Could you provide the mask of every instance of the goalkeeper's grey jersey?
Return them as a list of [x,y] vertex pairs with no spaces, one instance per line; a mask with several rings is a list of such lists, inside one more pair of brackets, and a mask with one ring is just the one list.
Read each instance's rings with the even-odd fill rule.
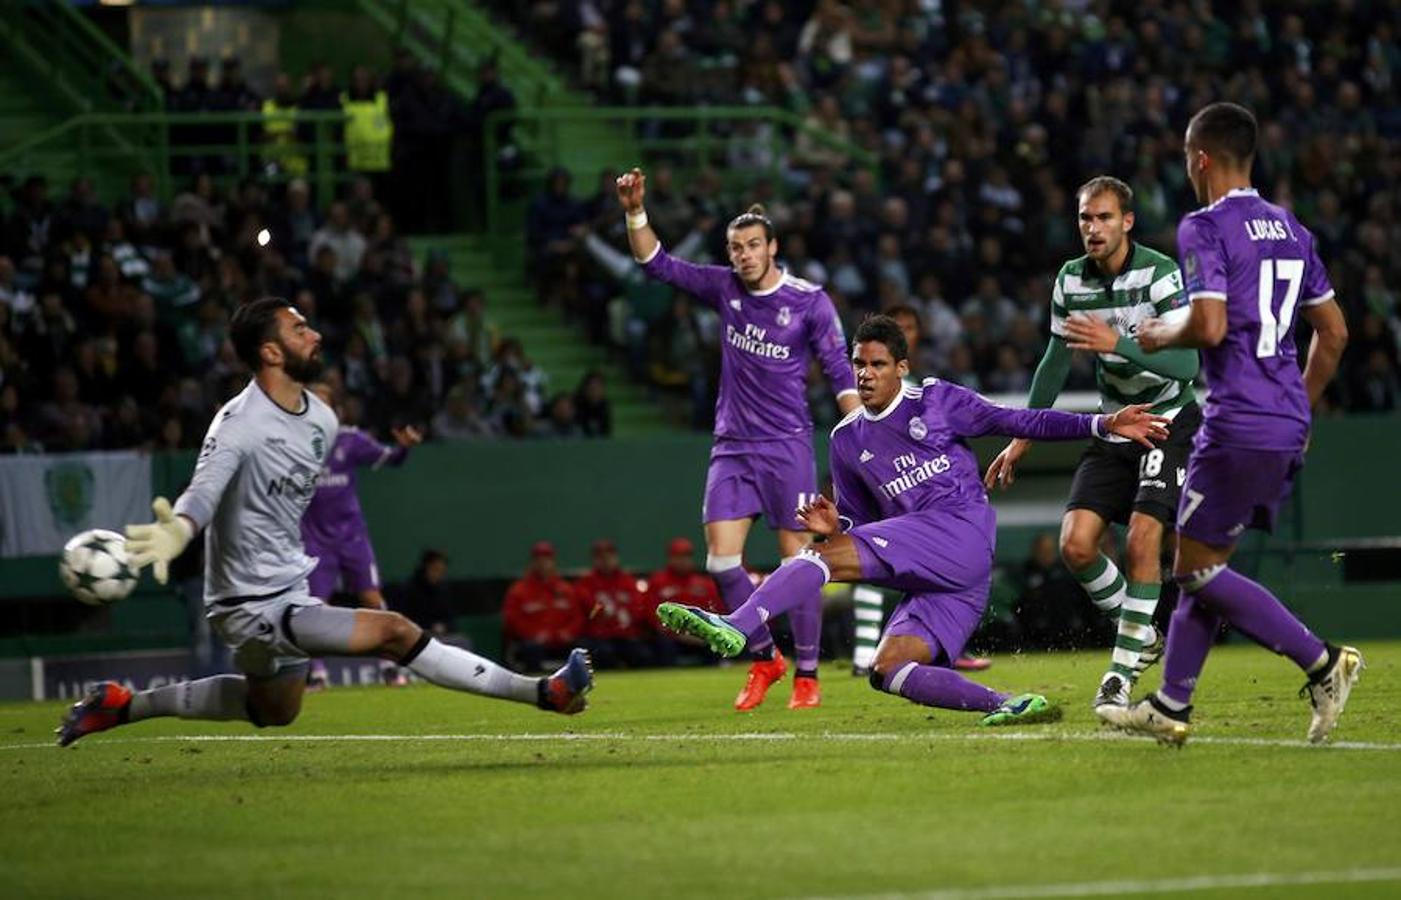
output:
[[221,408],[208,428],[190,485],[175,503],[175,510],[205,529],[205,602],[276,594],[298,583],[313,570],[316,560],[304,553],[299,522],[315,491],[316,479],[328,451],[334,443],[338,425],[334,412],[316,396],[304,390],[302,412],[292,413],[280,408],[254,380]]

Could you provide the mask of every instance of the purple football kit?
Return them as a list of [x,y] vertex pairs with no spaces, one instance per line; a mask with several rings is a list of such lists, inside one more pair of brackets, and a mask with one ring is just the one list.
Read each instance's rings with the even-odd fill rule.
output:
[[816,496],[817,484],[806,390],[809,360],[816,356],[835,395],[856,392],[842,327],[832,301],[820,287],[786,273],[772,290],[752,294],[729,267],[693,264],[668,255],[661,245],[643,265],[648,275],[686,292],[712,308],[721,319],[722,362],[713,446],[703,505],[704,522],[745,519],[761,514],[770,528],[804,531],[794,515],[798,506]]
[[[1309,401],[1296,358],[1294,331],[1298,308],[1329,302],[1334,294],[1310,233],[1287,210],[1263,200],[1254,189],[1237,189],[1183,219],[1177,235],[1187,294],[1193,303],[1226,303],[1228,325],[1223,342],[1200,353],[1209,391],[1179,504],[1177,529],[1182,536],[1215,547],[1233,546],[1247,527],[1270,529],[1301,465],[1310,423]],[[1264,587],[1223,565],[1176,577],[1185,589],[1169,627],[1159,702],[1179,711],[1188,708],[1199,676],[1223,621],[1312,674],[1329,659],[1327,646]]]
[[1288,210],[1263,200],[1255,190],[1238,189],[1184,218],[1178,229],[1178,244],[1188,297],[1193,302],[1226,302],[1228,323],[1224,341],[1201,352],[1202,370],[1209,390],[1178,508],[1178,532],[1213,547],[1233,545],[1247,527],[1271,530],[1280,506],[1290,493],[1311,425],[1309,403],[1298,365],[1294,334],[1298,309],[1330,301],[1334,293],[1312,236]]
[[308,577],[309,592],[314,598],[329,599],[339,584],[346,592],[357,593],[380,588],[379,576],[367,528],[357,495],[355,469],[359,467],[379,468],[385,465],[399,466],[407,456],[407,448],[383,445],[358,428],[341,428],[317,481],[315,494],[302,519],[301,530],[307,554],[317,558],[317,566]]
[[1024,410],[1001,407],[956,384],[928,378],[920,387],[906,386],[887,409],[874,414],[863,408],[845,418],[833,431],[830,453],[836,503],[861,558],[862,581],[908,594],[887,623],[885,635],[913,635],[929,646],[936,665],[949,665],[961,652],[981,618],[988,599],[996,529],[995,513],[987,500],[975,457],[965,439],[990,434],[1025,437],[1040,440],[1065,440],[1090,437],[1097,417],[1046,410]]

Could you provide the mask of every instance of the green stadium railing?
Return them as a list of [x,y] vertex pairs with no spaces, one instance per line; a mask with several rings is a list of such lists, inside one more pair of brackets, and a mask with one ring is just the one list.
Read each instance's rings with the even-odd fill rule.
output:
[[61,97],[73,112],[129,111],[142,112],[159,110],[163,102],[161,91],[148,74],[138,68],[127,53],[117,46],[82,13],[61,0],[24,0],[6,4],[5,14],[0,16],[0,40],[8,47],[10,59],[27,68],[45,88]]
[[[769,180],[776,193],[785,193],[788,152],[797,136],[805,135],[823,147],[846,155],[854,166],[877,172],[878,159],[871,151],[816,127],[789,110],[769,106],[643,107],[562,107],[497,111],[488,116],[484,131],[487,226],[495,235],[514,224],[505,217],[506,204],[538,193],[549,170],[562,166],[577,175],[593,176],[604,168],[623,168],[657,159],[669,159],[680,172],[692,174],[706,168],[719,172],[726,188],[746,188],[761,178]],[[726,164],[726,151],[741,128],[749,125],[762,126],[757,137],[737,139],[759,143],[767,153],[769,163],[761,170],[735,171]],[[497,161],[501,151],[499,135],[508,131],[522,152],[522,163],[504,171]]]
[[358,8],[390,34],[396,46],[405,47],[423,64],[435,69],[449,88],[463,98],[471,98],[476,91],[475,72],[478,65],[488,59],[495,60],[502,78],[522,104],[533,107],[587,103],[586,98],[571,91],[549,66],[528,54],[522,46],[495,26],[487,15],[470,3],[454,0],[357,0]]
[[81,174],[100,178],[105,172],[124,179],[140,171],[153,174],[159,195],[167,200],[177,191],[175,181],[199,159],[218,159],[211,172],[216,181],[226,184],[255,173],[265,181],[284,182],[293,176],[273,163],[280,156],[295,152],[307,161],[306,178],[322,204],[333,198],[337,184],[355,176],[337,167],[345,148],[339,133],[345,118],[340,112],[297,112],[294,120],[298,128],[310,132],[303,142],[274,149],[263,140],[264,117],[258,113],[156,113],[92,113],[79,115],[0,152],[0,171],[24,174],[41,174],[55,181]]

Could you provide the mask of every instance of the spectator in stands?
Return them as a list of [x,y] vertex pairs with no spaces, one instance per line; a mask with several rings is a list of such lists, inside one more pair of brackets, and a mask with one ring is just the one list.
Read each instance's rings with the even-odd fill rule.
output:
[[609,437],[612,432],[611,407],[606,394],[606,386],[603,374],[596,369],[586,372],[574,394],[574,408],[580,432],[586,437]]
[[507,652],[519,670],[532,672],[543,671],[547,660],[563,658],[583,634],[584,616],[571,585],[558,574],[554,546],[546,540],[532,545],[529,565],[523,577],[512,584],[507,592],[503,607],[504,634],[509,645]]
[[431,436],[436,439],[448,441],[461,441],[486,439],[498,436],[497,428],[481,413],[479,397],[470,379],[464,379],[449,390],[443,407],[433,418],[431,424]]
[[315,260],[322,247],[331,249],[334,254],[334,265],[333,274],[337,283],[342,285],[348,282],[358,270],[367,245],[366,238],[352,227],[348,206],[340,201],[330,204],[325,224],[312,235],[308,247],[308,255]]
[[423,552],[410,580],[391,595],[391,608],[401,613],[435,636],[441,638],[455,632],[455,613],[445,581],[448,567],[447,557],[439,550],[428,549]]
[[548,174],[544,191],[532,200],[528,210],[526,227],[528,266],[546,303],[559,302],[563,292],[561,284],[570,265],[577,266],[580,249],[576,229],[585,223],[586,213],[584,207],[570,196],[571,176],[567,169],[558,166]]
[[632,668],[648,667],[659,662],[652,639],[654,627],[637,577],[621,569],[616,545],[611,539],[603,538],[595,541],[592,547],[592,568],[574,582],[577,600],[584,618],[584,640],[598,668],[612,668],[622,665]]

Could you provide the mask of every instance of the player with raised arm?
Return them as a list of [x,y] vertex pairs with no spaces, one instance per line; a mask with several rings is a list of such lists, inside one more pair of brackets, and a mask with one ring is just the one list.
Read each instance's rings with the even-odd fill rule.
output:
[[897,324],[887,316],[874,316],[857,328],[851,357],[863,407],[845,417],[832,432],[831,463],[836,503],[821,497],[799,510],[800,521],[827,540],[804,549],[793,563],[780,568],[739,608],[725,617],[674,602],[658,606],[658,615],[671,629],[701,637],[717,653],[729,657],[741,652],[767,619],[782,613],[830,581],[863,582],[901,590],[907,595],[888,621],[872,665],[871,686],[928,706],[983,712],[987,726],[1058,719],[1061,710],[1039,694],[1008,695],[972,682],[950,667],[981,620],[990,589],[996,522],[967,439],[992,433],[1046,440],[1068,440],[1113,433],[1144,444],[1167,437],[1166,419],[1141,406],[1127,406],[1110,415],[1083,415],[1050,410],[1016,410],[995,405],[968,389],[932,378],[913,388],[900,381],[908,369],[906,342]]
[[[1162,653],[1163,641],[1151,622],[1161,593],[1163,542],[1172,527],[1191,442],[1201,418],[1191,384],[1199,365],[1195,349],[1175,349],[1145,354],[1132,339],[1141,323],[1152,317],[1186,314],[1179,267],[1171,258],[1133,240],[1133,194],[1127,183],[1110,176],[1090,178],[1078,191],[1078,222],[1086,254],[1063,264],[1055,280],[1051,302],[1051,337],[1032,381],[1027,403],[1029,408],[1052,407],[1067,379],[1073,349],[1094,352],[1101,411],[1111,412],[1128,404],[1144,403],[1174,423],[1170,438],[1159,447],[1145,448],[1110,434],[1089,443],[1077,466],[1061,527],[1060,552],[1067,566],[1098,609],[1116,618],[1117,634],[1110,668],[1102,677],[1092,707],[1127,706],[1132,684]],[[1010,486],[1031,441],[1016,438],[990,463],[984,479],[987,488]],[[1111,522],[1127,525],[1126,580],[1112,561],[1099,550],[1101,538]]]
[[[1149,353],[1172,347],[1200,348],[1208,390],[1202,425],[1195,441],[1177,516],[1178,544],[1173,575],[1183,592],[1170,624],[1160,691],[1129,707],[1109,710],[1109,723],[1180,746],[1189,736],[1192,693],[1223,620],[1258,643],[1294,661],[1308,676],[1303,689],[1314,707],[1307,737],[1313,743],[1324,742],[1334,727],[1364,664],[1359,651],[1322,642],[1263,586],[1227,567],[1238,540],[1247,527],[1271,530],[1280,505],[1290,492],[1308,441],[1312,409],[1335,372],[1347,339],[1346,325],[1312,235],[1288,210],[1264,200],[1251,186],[1250,175],[1257,139],[1257,121],[1247,109],[1232,103],[1214,103],[1201,109],[1188,124],[1184,148],[1187,174],[1202,208],[1184,217],[1178,228],[1178,248],[1190,303],[1190,315],[1179,321],[1152,319],[1139,326],[1138,344]],[[1297,314],[1308,321],[1314,332],[1301,377],[1294,335]]]
[[56,732],[63,747],[88,734],[148,718],[166,716],[204,720],[244,720],[259,727],[289,725],[300,712],[308,658],[314,654],[376,656],[397,661],[427,681],[449,688],[534,704],[543,709],[569,714],[582,711],[593,682],[588,653],[575,649],[564,666],[549,678],[527,678],[464,650],[439,642],[400,614],[379,610],[334,608],[309,595],[306,580],[317,563],[303,551],[299,524],[338,428],[333,411],[304,388],[321,370],[320,336],[288,301],[267,297],[243,305],[232,318],[229,336],[239,356],[255,374],[246,387],[218,411],[205,437],[191,483],[173,506],[163,497],[154,501],[155,523],[127,526],[128,547],[134,567],[152,566],[157,581],[165,583],[169,566],[201,528],[205,529],[205,602],[210,623],[232,650],[240,675],[222,675],[135,692],[111,681],[99,685],[71,709]]
[[[737,610],[755,589],[742,564],[742,554],[753,520],[762,514],[776,534],[785,564],[811,540],[795,511],[818,495],[810,416],[805,392],[809,358],[818,358],[844,416],[859,406],[840,321],[830,298],[822,289],[777,267],[778,245],[771,222],[758,206],[732,220],[726,229],[730,267],[697,265],[672,257],[661,246],[644,210],[645,174],[637,168],[617,178],[617,194],[626,213],[631,252],[649,276],[670,284],[710,305],[723,321],[722,363],[715,432],[702,510],[707,546],[707,570],[715,577],[727,606]],[[821,596],[816,590],[789,608],[797,662],[790,709],[820,705],[817,668],[821,631]],[[759,706],[771,685],[786,673],[786,664],[765,627],[757,631],[749,648],[755,660],[734,706],[742,711]]]
[[[317,560],[317,566],[307,578],[310,596],[329,602],[338,585],[355,596],[360,606],[372,609],[386,609],[377,564],[357,492],[355,469],[402,465],[412,447],[422,442],[422,435],[412,426],[392,430],[395,446],[383,445],[361,429],[342,425],[316,482],[316,489],[300,524],[305,553]],[[339,416],[341,411],[331,385],[320,381],[310,389]],[[309,680],[310,687],[328,687],[325,664],[313,659]],[[387,659],[381,666],[381,674],[388,683],[403,683],[402,671]]]

